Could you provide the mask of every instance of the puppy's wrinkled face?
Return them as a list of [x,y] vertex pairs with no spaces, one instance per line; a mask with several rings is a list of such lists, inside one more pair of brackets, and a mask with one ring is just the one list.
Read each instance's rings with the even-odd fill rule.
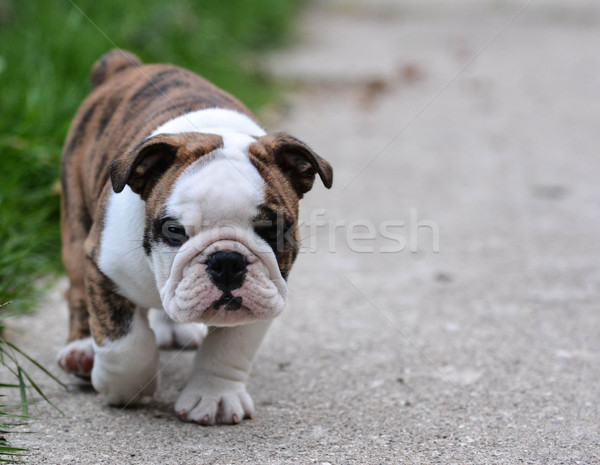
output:
[[[153,218],[150,232],[151,254],[163,305],[168,314],[176,321],[196,321],[214,325],[228,325],[246,323],[255,319],[271,319],[282,311],[286,301],[286,284],[278,265],[277,255],[294,244],[281,244],[280,250],[270,247],[256,231],[266,226],[277,232],[278,224],[262,225],[259,216],[265,198],[265,182],[244,152],[239,147],[226,145],[201,157],[186,168],[176,181],[161,213]],[[285,212],[293,223],[296,219],[292,212]]]
[[[146,225],[144,235],[144,247],[154,271],[164,310],[177,322],[201,322],[215,326],[232,326],[275,317],[284,309],[287,295],[286,277],[297,254],[296,227],[299,199],[303,194],[295,185],[302,176],[314,179],[315,171],[296,154],[297,160],[277,162],[281,155],[275,148],[282,146],[270,135],[258,139],[240,134],[221,136],[197,133],[161,134],[146,141],[132,153],[117,161],[112,167],[111,176],[116,192],[126,183],[146,201]],[[295,162],[305,172],[301,173],[293,166]],[[288,144],[295,140],[286,135]]]

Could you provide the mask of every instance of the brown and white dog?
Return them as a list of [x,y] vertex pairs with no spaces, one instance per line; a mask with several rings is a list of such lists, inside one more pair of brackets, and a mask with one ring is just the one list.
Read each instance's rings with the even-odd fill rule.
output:
[[[115,49],[101,58],[92,68],[93,91],[79,108],[66,139],[62,161],[62,241],[63,259],[70,282],[68,300],[70,315],[69,343],[59,352],[58,362],[65,371],[90,378],[94,387],[112,405],[128,405],[156,391],[158,368],[157,338],[161,345],[185,344],[191,335],[182,323],[202,323],[211,328],[198,348],[191,377],[174,405],[179,418],[203,424],[235,423],[254,414],[253,403],[245,388],[248,371],[270,321],[282,311],[286,302],[286,279],[298,252],[296,225],[299,199],[311,188],[317,173],[328,189],[332,182],[331,166],[303,143],[285,133],[267,134],[239,101],[192,72],[170,65],[142,65],[137,56]],[[148,310],[152,308],[165,313],[152,321],[156,336],[149,325]]]

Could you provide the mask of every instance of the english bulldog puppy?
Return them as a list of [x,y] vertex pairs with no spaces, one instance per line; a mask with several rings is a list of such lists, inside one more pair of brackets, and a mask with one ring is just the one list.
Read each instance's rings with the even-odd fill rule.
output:
[[[121,50],[112,50],[95,63],[90,76],[94,89],[78,110],[67,136],[61,163],[62,195],[62,256],[70,284],[67,295],[70,317],[68,344],[59,352],[58,363],[65,371],[90,379],[109,405],[130,405],[155,392],[158,376],[157,336],[161,345],[199,345],[192,373],[174,408],[179,419],[205,425],[219,423],[232,424],[253,416],[255,406],[245,387],[249,369],[271,320],[285,308],[287,289],[286,280],[299,249],[297,230],[298,203],[318,175],[328,189],[332,183],[332,167],[302,142],[285,133],[267,134],[242,103],[196,74],[171,65],[143,65],[136,56]],[[202,323],[209,329],[194,335],[184,323]],[[159,309],[154,321],[157,337],[149,324],[148,309]]]

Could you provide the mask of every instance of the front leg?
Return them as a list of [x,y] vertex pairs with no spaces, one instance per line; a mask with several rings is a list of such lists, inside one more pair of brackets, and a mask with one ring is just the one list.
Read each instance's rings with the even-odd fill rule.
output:
[[90,320],[93,339],[94,359],[91,375],[92,384],[99,393],[103,394],[109,405],[131,405],[137,403],[144,395],[152,395],[157,385],[158,351],[154,334],[149,325],[146,309],[139,308],[126,298],[118,294],[115,284],[101,272],[92,260],[86,261],[86,288],[88,293],[90,308]]
[[179,397],[175,405],[176,414],[180,419],[205,425],[211,425],[217,423],[235,424],[245,418],[252,418],[254,413],[253,401],[246,390],[246,382],[251,365],[271,321],[260,321],[246,325],[217,328],[210,328],[209,333],[196,354],[192,375]]

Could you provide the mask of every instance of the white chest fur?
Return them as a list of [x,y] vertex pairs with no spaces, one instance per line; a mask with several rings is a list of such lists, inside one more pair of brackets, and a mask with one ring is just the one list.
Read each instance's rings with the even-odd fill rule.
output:
[[145,215],[145,203],[127,186],[120,194],[111,193],[104,219],[104,228],[101,241],[99,261],[98,265],[101,271],[117,285],[119,293],[144,308],[161,308],[161,303],[150,261],[144,252],[143,243]]

